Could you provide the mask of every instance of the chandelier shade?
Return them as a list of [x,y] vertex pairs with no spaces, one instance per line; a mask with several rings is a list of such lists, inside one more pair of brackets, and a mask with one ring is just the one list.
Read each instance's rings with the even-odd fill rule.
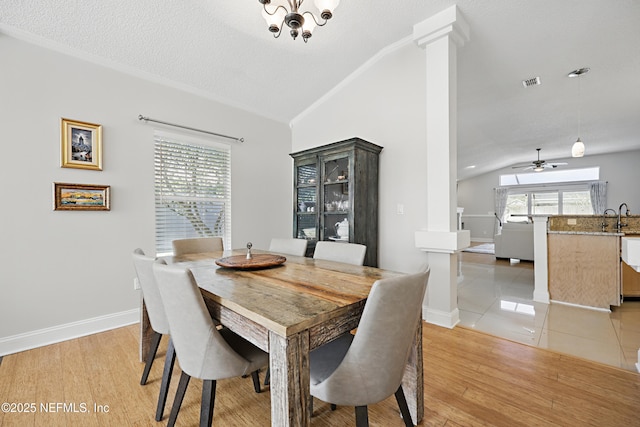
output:
[[273,34],[275,38],[279,37],[285,24],[290,30],[290,34],[294,40],[301,34],[305,44],[312,35],[313,31],[316,26],[324,26],[333,16],[334,11],[339,4],[340,0],[314,0],[315,5],[319,13],[319,19],[312,11],[300,9],[305,0],[258,0],[263,6],[262,14],[268,26],[268,30]]

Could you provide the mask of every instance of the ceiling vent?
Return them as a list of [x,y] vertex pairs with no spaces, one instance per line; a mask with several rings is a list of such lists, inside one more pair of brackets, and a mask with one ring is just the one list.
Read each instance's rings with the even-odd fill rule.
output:
[[541,83],[540,77],[535,77],[533,78],[527,79],[522,81],[522,83],[525,88],[533,86],[540,85]]

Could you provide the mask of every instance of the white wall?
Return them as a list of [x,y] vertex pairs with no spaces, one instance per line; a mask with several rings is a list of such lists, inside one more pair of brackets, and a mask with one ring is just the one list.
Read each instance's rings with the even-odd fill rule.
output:
[[[637,184],[640,180],[640,150],[635,151],[587,156],[580,158],[554,159],[560,161],[565,161],[570,164],[566,168],[582,168],[600,166],[600,180],[608,181],[607,192],[607,206],[617,211],[620,204],[626,202],[634,215],[640,212],[640,192],[637,188]],[[494,196],[493,189],[499,185],[499,175],[515,173],[512,168],[503,169],[458,182],[458,206],[464,207],[463,220],[465,224],[465,228],[470,230],[472,240],[493,239],[493,228],[494,222],[488,214],[494,211]],[[482,216],[489,217],[487,220],[481,220]],[[571,146],[568,142],[567,147]]]
[[[427,228],[426,203],[427,188],[425,164],[426,160],[425,52],[412,43],[408,43],[378,60],[374,60],[356,76],[345,81],[330,94],[292,122],[293,152],[353,137],[358,137],[384,147],[380,157],[379,212],[379,267],[405,272],[415,272],[426,264],[427,255],[415,248],[414,231]],[[404,204],[404,215],[397,215],[397,204]]]
[[[81,330],[89,333],[100,327],[107,327],[136,320],[140,294],[132,288],[134,273],[130,256],[134,248],[141,247],[148,253],[154,254],[153,125],[138,121],[139,114],[158,119],[245,138],[244,144],[232,143],[232,237],[234,247],[244,246],[250,239],[256,248],[267,247],[271,236],[289,236],[291,232],[292,181],[291,136],[288,126],[193,95],[0,34],[0,133],[4,147],[0,179],[0,238],[2,242],[0,277],[0,354],[15,351],[22,343],[40,344],[50,338],[62,339]],[[103,171],[60,168],[60,121],[61,117],[103,125]],[[52,182],[62,182],[111,185],[111,212],[52,211]],[[182,131],[199,138],[208,138],[201,134]],[[156,125],[172,133],[180,130]]]

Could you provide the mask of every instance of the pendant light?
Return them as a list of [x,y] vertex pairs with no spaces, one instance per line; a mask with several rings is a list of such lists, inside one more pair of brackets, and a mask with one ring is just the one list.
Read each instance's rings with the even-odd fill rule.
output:
[[580,137],[581,129],[581,83],[579,78],[590,71],[590,68],[581,68],[570,72],[567,76],[571,78],[578,77],[579,92],[578,103],[579,101],[578,112],[578,137],[576,141],[573,145],[571,151],[573,157],[583,157],[585,152],[585,146]]

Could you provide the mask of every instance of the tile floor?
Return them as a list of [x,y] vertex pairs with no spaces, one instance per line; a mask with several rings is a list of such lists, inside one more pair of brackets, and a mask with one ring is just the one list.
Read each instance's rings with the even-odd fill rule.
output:
[[614,307],[610,313],[554,303],[548,304],[533,302],[534,277],[533,263],[504,260],[497,260],[491,255],[462,252],[459,258],[458,303],[461,321],[460,325],[519,342],[576,356],[633,371],[637,371],[638,356],[640,345],[640,301],[626,301],[619,307]]

